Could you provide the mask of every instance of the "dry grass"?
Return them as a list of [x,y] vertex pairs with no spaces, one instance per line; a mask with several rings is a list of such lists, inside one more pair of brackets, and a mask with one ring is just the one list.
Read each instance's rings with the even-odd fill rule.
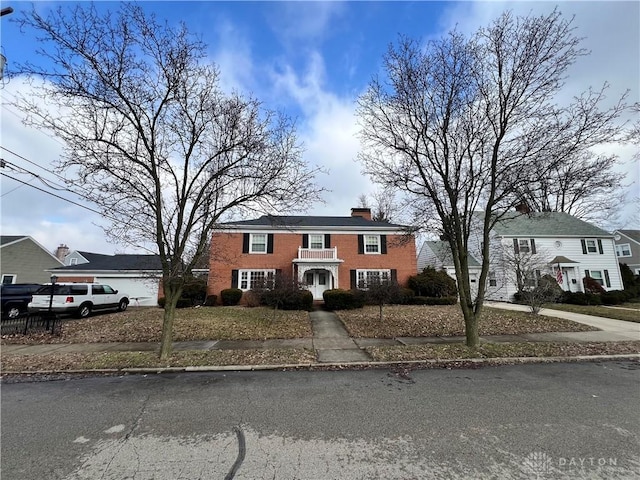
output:
[[[434,336],[464,336],[464,322],[459,305],[448,305],[446,306],[386,306],[383,311],[384,321],[380,323],[378,307],[370,306],[359,310],[337,311],[351,336],[361,338],[427,337]],[[598,330],[596,328],[562,319],[531,314],[524,312],[485,308],[479,324],[479,332],[480,336],[507,334],[537,333]]]
[[153,368],[199,366],[250,365],[266,365],[310,363],[315,361],[315,355],[313,351],[305,349],[273,349],[269,350],[240,350],[194,351],[174,352],[167,361],[161,363],[156,352],[115,352],[93,353],[76,353],[41,355],[2,355],[2,373],[34,371],[53,371],[60,372],[74,370],[138,368]]
[[640,304],[636,303],[627,303],[616,307],[598,306],[589,306],[565,304],[551,304],[546,306],[546,308],[570,312],[588,315],[592,315],[607,318],[635,322],[640,322]]
[[562,357],[588,355],[640,354],[640,341],[629,341],[627,342],[562,343],[501,343],[497,344],[487,343],[479,345],[476,349],[472,349],[462,344],[433,344],[413,346],[371,347],[365,349],[375,361],[407,361],[485,358],[524,357],[550,357],[557,356]]
[[[303,311],[275,311],[266,308],[222,307],[203,307],[177,310],[174,322],[174,341],[207,340],[257,340],[272,339],[309,338],[312,334],[308,313]],[[129,309],[125,312],[97,315],[81,320],[70,319],[63,322],[60,335],[52,336],[47,333],[9,336],[3,338],[2,343],[86,343],[109,342],[160,342],[164,309],[147,307]]]

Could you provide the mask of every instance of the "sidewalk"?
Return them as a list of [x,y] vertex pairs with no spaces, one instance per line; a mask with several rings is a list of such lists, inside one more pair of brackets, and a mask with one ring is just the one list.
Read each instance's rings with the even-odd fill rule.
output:
[[[375,346],[463,343],[465,337],[399,337],[391,339],[363,338],[351,338],[335,313],[318,310],[310,313],[313,333],[313,338],[229,341],[225,340],[174,342],[173,347],[174,351],[199,350],[234,350],[253,349],[260,350],[284,348],[304,348],[316,350],[318,363],[342,363],[367,362],[371,360],[363,348]],[[567,319],[601,329],[601,331],[581,332],[560,332],[533,334],[480,336],[481,342],[495,343],[514,342],[599,342],[636,341],[640,340],[640,323],[636,323],[547,309],[543,309],[540,314]],[[18,355],[45,355],[55,353],[85,353],[127,351],[159,351],[159,342],[118,343],[109,343],[16,345],[2,345],[2,353]],[[488,302],[487,306],[512,310],[529,311],[526,306],[512,304]]]

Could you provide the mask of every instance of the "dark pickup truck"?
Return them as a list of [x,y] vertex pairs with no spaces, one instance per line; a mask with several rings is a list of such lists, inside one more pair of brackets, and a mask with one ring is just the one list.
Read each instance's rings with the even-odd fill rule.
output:
[[3,318],[16,318],[21,314],[27,312],[27,306],[32,298],[32,294],[42,286],[41,284],[2,284],[0,287],[0,311]]

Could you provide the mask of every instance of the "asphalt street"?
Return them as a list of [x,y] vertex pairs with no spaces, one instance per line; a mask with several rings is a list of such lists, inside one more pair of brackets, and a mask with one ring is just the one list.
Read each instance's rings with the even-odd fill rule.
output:
[[139,479],[459,479],[478,478],[515,479],[551,479],[582,478],[632,479],[640,478],[640,364],[634,361],[485,367],[477,369],[394,371],[385,370],[200,373],[88,378],[28,383],[6,383],[2,385],[2,479]]

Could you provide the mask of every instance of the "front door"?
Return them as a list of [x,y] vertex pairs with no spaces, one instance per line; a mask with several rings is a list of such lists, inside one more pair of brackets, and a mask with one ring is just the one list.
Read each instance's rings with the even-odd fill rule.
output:
[[314,300],[322,300],[324,291],[331,288],[330,283],[331,283],[330,274],[327,270],[313,270],[306,272],[305,277],[305,282],[308,289],[312,292]]

